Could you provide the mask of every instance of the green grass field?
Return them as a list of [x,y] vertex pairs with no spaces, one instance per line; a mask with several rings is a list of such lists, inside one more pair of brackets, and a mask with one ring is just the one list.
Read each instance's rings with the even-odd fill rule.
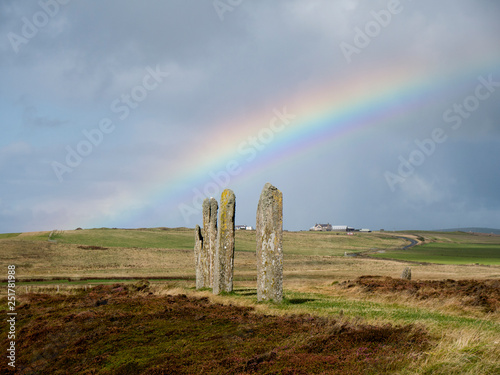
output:
[[423,262],[445,264],[463,264],[500,265],[500,236],[476,235],[460,232],[410,232],[426,239],[426,243],[414,247],[406,250],[388,250],[383,253],[379,253],[369,254],[373,257],[380,258],[403,260],[414,262]]
[[[145,248],[193,249],[194,243],[194,231],[189,229],[181,228],[172,229],[168,228],[134,229],[113,229],[101,228],[99,229],[78,230],[64,231],[58,231],[50,238],[62,244],[75,244],[91,246],[112,247]],[[33,241],[47,241],[50,232],[43,232],[32,236],[20,237],[24,240]]]
[[[97,229],[62,231],[57,231],[50,238],[60,244],[72,244],[107,247],[146,248],[189,249],[194,249],[194,230],[185,228],[117,229]],[[289,254],[302,255],[310,255],[333,256],[342,255],[346,252],[362,252],[373,248],[388,249],[395,249],[405,245],[406,241],[391,235],[380,233],[357,233],[353,236],[348,236],[344,233],[328,232],[307,232],[284,232],[284,251]],[[236,251],[249,252],[255,252],[255,231],[236,231]],[[20,237],[19,240],[47,242],[50,232],[42,232],[34,235]],[[5,235],[5,238],[16,237],[13,235]]]
[[446,264],[473,264],[496,265],[500,265],[500,246],[488,244],[464,244],[442,243],[432,243],[418,246],[409,250],[391,251],[381,254],[375,254],[371,256],[382,258],[387,258],[410,261]]
[[22,233],[3,233],[1,234],[0,235],[0,239],[4,239],[16,237],[20,235]]

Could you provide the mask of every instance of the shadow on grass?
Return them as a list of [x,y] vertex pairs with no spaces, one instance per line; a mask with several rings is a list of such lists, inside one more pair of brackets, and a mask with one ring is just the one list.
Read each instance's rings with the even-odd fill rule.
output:
[[293,305],[304,304],[304,303],[316,301],[318,299],[304,298],[293,298],[291,299],[286,299],[286,302]]
[[[257,296],[257,290],[254,288],[246,288],[242,289],[235,290],[231,293],[225,293],[226,295],[243,296]],[[318,299],[312,298],[286,298],[285,296],[284,301],[283,299],[284,304],[295,305],[303,304],[309,302],[313,302],[317,300]],[[268,301],[269,303],[273,303],[272,301]]]
[[242,289],[234,290],[233,293],[234,295],[243,296],[256,296],[257,294],[257,290],[253,288],[245,288],[247,289]]

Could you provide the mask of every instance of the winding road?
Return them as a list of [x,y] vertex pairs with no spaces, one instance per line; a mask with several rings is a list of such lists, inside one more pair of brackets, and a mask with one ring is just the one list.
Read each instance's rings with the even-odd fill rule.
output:
[[[344,256],[354,257],[363,256],[368,256],[373,253],[385,252],[387,250],[385,249],[374,249],[376,248],[365,251],[350,253],[344,252]],[[411,248],[419,244],[419,241],[411,237],[401,236],[394,236],[392,237],[397,238],[405,240],[410,242],[409,244],[399,249],[403,250],[406,250]],[[393,247],[392,250],[396,250]]]
[[405,240],[410,241],[410,244],[402,248],[402,250],[406,250],[413,247],[418,244],[418,241],[414,239],[409,237],[397,236],[397,238],[400,238]]

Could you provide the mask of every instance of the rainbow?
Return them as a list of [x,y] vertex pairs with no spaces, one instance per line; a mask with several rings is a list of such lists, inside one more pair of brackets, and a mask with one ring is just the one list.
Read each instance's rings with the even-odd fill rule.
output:
[[[176,171],[168,170],[168,176],[158,176],[151,180],[152,189],[142,195],[148,198],[145,203],[176,210],[180,204],[193,207],[193,188],[201,191],[212,182],[209,172],[217,173],[225,170],[228,161],[234,161],[240,166],[241,172],[231,178],[231,183],[252,177],[261,170],[337,140],[348,140],[359,143],[364,136],[368,138],[373,131],[389,130],[402,124],[404,116],[417,115],[420,109],[432,104],[443,95],[470,90],[478,76],[499,73],[500,55],[496,54],[460,64],[454,67],[431,69],[426,65],[399,61],[390,66],[377,69],[338,81],[328,82],[319,88],[276,99],[276,109],[281,110],[286,107],[286,111],[296,117],[283,130],[276,134],[273,140],[249,162],[237,147],[246,143],[249,137],[254,137],[264,128],[268,127],[275,114],[269,108],[247,117],[244,121],[231,119],[215,126],[207,127],[206,139],[211,139],[211,144],[200,145],[197,153],[193,154],[192,148],[184,155],[179,155]],[[141,205],[129,206],[125,205],[126,197],[118,197],[109,208],[118,223],[99,223],[93,220],[86,227],[107,226],[133,226],[135,216]],[[180,227],[190,223],[177,223]]]

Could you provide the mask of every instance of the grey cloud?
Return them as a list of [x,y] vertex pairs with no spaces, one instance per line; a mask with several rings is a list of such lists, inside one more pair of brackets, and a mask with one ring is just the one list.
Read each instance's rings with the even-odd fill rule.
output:
[[[415,108],[363,130],[348,150],[337,138],[267,165],[264,153],[246,166],[240,179],[234,178],[234,191],[241,196],[237,219],[252,225],[261,186],[269,180],[284,192],[287,229],[307,229],[317,221],[389,229],[393,227],[458,226],[454,213],[470,218],[470,225],[498,219],[498,177],[492,172],[498,165],[499,124],[498,94],[487,100],[454,132],[443,120],[443,111],[469,95],[481,69],[452,73],[450,69],[466,62],[475,63],[493,59],[498,47],[500,5],[493,1],[400,1],[404,9],[348,64],[339,46],[342,41],[352,43],[356,27],[363,28],[373,17],[372,12],[387,8],[387,1],[245,1],[220,20],[211,1],[193,3],[180,0],[165,2],[122,1],[71,1],[15,55],[6,37],[1,40],[0,77],[3,83],[0,98],[8,104],[26,98],[14,110],[5,103],[2,109],[13,128],[9,128],[3,145],[19,145],[10,149],[0,148],[0,165],[6,179],[2,180],[2,202],[14,202],[0,213],[1,228],[33,228],[46,219],[50,226],[100,217],[111,226],[185,225],[181,216],[168,199],[159,207],[147,199],[148,192],[163,188],[157,185],[165,174],[189,191],[188,181],[175,181],[176,166],[185,159],[205,161],[217,156],[204,154],[203,144],[221,123],[234,122],[235,131],[252,115],[286,105],[292,113],[295,104],[311,100],[306,94],[329,86],[334,94],[346,82],[387,69],[387,79],[391,79],[390,68],[408,65],[409,76],[413,66],[457,76],[446,85],[440,84],[415,99]],[[446,127],[448,138],[394,193],[388,188],[383,172],[397,169],[400,155],[406,157],[416,148],[415,140],[427,138],[436,127]],[[74,147],[83,140],[82,130],[96,128],[103,117],[111,117],[116,127],[60,185],[54,176],[50,162],[65,160],[67,145]],[[146,68],[159,66],[172,74],[122,121],[110,109],[110,104],[140,84]],[[30,17],[40,8],[37,2],[1,2],[0,7],[0,36],[20,29],[22,16]],[[114,197],[120,194],[137,198],[133,223],[122,219]],[[374,103],[383,87],[358,85],[360,96],[370,90]],[[194,179],[201,185],[208,179],[208,171]],[[305,191],[315,198],[307,202],[302,198]],[[158,176],[150,176],[147,167],[158,171]],[[50,202],[52,209],[39,202]],[[404,92],[394,91],[395,98]],[[252,124],[258,132],[260,124]]]

